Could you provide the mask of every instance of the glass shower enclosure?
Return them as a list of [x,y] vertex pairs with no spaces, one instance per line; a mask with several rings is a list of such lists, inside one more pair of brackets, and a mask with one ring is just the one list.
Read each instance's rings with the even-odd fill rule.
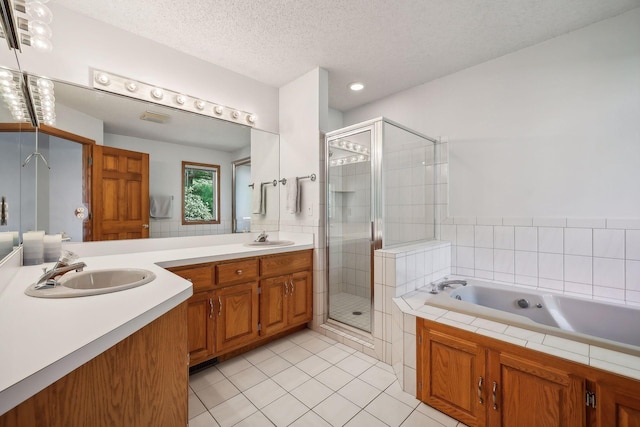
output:
[[373,318],[373,252],[377,249],[435,238],[435,139],[425,136],[384,118],[379,118],[328,133],[325,138],[326,177],[326,214],[328,294],[329,319],[365,332],[372,332]]

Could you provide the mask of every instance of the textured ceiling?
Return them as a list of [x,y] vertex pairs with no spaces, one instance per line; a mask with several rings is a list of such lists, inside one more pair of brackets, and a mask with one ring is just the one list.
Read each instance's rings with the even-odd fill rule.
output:
[[[193,0],[177,2],[173,0],[55,0],[57,4],[221,66],[273,86],[280,87],[319,65],[329,71],[329,102],[331,107],[344,111],[391,94],[543,41],[640,6],[640,0],[280,0]],[[346,86],[355,80],[366,83],[365,91],[351,93]]]

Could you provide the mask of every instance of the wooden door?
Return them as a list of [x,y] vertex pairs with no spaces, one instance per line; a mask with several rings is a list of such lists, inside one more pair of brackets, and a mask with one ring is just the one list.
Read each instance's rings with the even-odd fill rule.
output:
[[216,352],[220,353],[249,343],[258,337],[258,282],[253,282],[225,287],[214,291],[214,295],[215,339]]
[[[584,380],[565,371],[530,360],[502,353],[492,352],[490,356],[490,377],[488,406],[490,425],[506,427],[574,427],[583,426],[585,422],[584,394],[585,390]],[[494,407],[492,390],[495,385],[495,407]]]
[[422,385],[422,389],[419,393],[418,397],[429,405],[446,413],[472,427],[485,425],[486,417],[486,410],[488,397],[485,371],[486,349],[474,343],[432,330],[422,330],[422,359],[418,374],[418,380]]
[[213,301],[213,291],[195,293],[188,301],[188,311],[187,315],[188,331],[188,349],[190,357],[190,367],[208,359],[214,352],[214,334],[213,329],[214,321],[213,316],[214,312]]
[[260,320],[261,328],[260,335],[264,336],[275,333],[283,329],[287,326],[287,320],[286,293],[288,290],[289,275],[284,275],[262,280],[260,283],[261,292],[260,297]]
[[596,396],[596,408],[599,427],[640,427],[640,383],[637,381],[627,380],[620,377],[613,381],[599,382],[597,387]]
[[295,273],[289,276],[289,293],[287,297],[288,325],[294,325],[304,323],[312,320],[312,286],[311,273],[307,271]]
[[149,238],[149,154],[97,145],[94,147],[93,164],[93,198],[94,240],[111,240],[145,238]]

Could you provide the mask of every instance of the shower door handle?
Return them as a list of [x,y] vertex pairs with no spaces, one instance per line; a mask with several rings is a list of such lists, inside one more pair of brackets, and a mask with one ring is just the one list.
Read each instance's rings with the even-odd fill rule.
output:
[[370,226],[370,241],[373,242],[375,241],[375,235],[374,231],[375,227],[374,225],[374,221],[371,221]]

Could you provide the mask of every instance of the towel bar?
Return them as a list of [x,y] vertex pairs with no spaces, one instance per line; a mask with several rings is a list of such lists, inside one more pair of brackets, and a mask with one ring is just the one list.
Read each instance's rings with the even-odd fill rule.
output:
[[[316,174],[309,174],[311,175],[300,177],[296,177],[297,180],[309,179],[313,182],[314,180],[315,182],[317,178]],[[287,180],[285,177],[278,181],[282,183],[282,185],[286,185],[287,181]]]
[[[276,186],[278,181],[274,179],[273,181],[262,182],[261,185],[262,186],[269,184]],[[248,187],[254,188],[255,187],[255,183],[251,183],[253,184],[249,184]]]

